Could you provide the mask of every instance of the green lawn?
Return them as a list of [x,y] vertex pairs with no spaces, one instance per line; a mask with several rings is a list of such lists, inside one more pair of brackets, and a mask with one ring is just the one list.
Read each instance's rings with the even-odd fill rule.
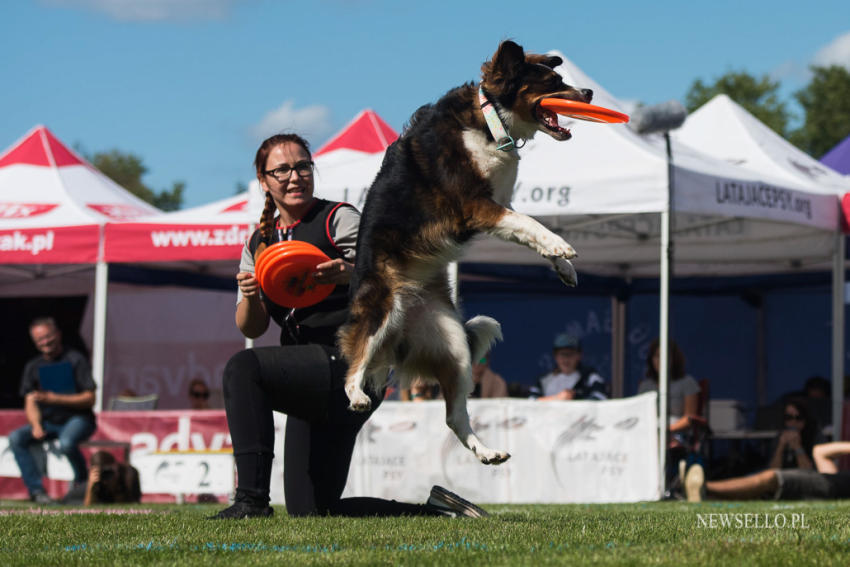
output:
[[[27,504],[6,502],[0,505],[0,567],[16,565],[135,565],[158,564],[203,565],[210,563],[296,565],[568,565],[591,564],[630,565],[710,565],[821,566],[850,564],[850,502],[762,502],[689,504],[673,502],[620,505],[490,505],[491,518],[473,520],[434,518],[352,519],[330,518],[289,519],[282,507],[276,507],[276,518],[235,521],[208,521],[204,518],[219,508],[211,505],[142,505],[130,510],[151,512],[142,514],[106,514],[111,508],[96,508],[97,514],[78,514],[60,507],[44,508],[47,513],[32,513]],[[724,516],[729,525],[722,527]]]

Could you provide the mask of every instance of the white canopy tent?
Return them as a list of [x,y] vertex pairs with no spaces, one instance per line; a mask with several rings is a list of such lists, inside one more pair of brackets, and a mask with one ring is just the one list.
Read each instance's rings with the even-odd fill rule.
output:
[[[850,192],[850,178],[843,175],[824,165],[788,142],[726,95],[722,94],[716,96],[689,116],[682,128],[675,133],[675,138],[683,143],[693,146],[714,157],[730,163],[741,165],[766,174],[771,174],[808,188],[811,192],[842,196]],[[839,232],[837,236],[833,288],[833,314],[834,318],[832,379],[833,387],[833,439],[840,439],[843,397],[844,293],[844,239]]]
[[845,176],[816,160],[787,141],[725,94],[721,94],[714,97],[690,115],[683,126],[675,132],[674,138],[713,157],[794,182],[818,192],[832,192],[841,196],[850,190],[850,177]]

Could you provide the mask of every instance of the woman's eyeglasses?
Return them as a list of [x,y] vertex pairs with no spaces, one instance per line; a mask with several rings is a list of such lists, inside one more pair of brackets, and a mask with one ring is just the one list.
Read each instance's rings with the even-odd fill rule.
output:
[[203,399],[208,399],[210,394],[206,391],[193,391],[189,393],[192,398]]
[[290,177],[292,171],[294,170],[298,176],[304,178],[312,175],[314,162],[312,161],[301,161],[292,166],[285,164],[274,169],[263,171],[263,175],[272,175],[277,181],[282,182],[287,181]]
[[799,414],[787,414],[787,412],[784,416],[784,420],[787,421],[802,421],[803,419],[801,415]]

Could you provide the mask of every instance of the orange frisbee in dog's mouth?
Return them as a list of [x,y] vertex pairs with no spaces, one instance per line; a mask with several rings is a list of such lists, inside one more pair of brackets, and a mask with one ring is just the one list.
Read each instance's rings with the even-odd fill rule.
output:
[[594,122],[605,123],[624,123],[629,121],[629,116],[614,110],[599,106],[577,101],[559,98],[544,98],[538,103],[542,108],[567,116],[577,119]]
[[264,294],[274,302],[285,307],[300,308],[313,305],[325,299],[335,288],[335,284],[321,284],[315,281],[314,272],[317,265],[331,260],[317,247],[304,241],[285,241],[269,246],[260,254],[255,267],[255,275]]

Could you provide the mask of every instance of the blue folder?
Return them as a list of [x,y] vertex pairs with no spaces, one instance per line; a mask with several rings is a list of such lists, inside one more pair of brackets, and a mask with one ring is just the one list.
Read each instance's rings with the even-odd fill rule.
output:
[[77,389],[72,365],[66,361],[42,366],[38,369],[39,373],[39,379],[41,390],[64,394],[76,393]]

